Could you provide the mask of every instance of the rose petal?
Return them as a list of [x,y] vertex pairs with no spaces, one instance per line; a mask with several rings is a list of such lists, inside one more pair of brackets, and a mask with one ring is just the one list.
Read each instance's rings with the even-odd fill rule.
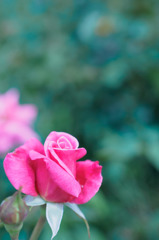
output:
[[[72,176],[74,176],[74,171],[71,172],[71,171],[59,157],[57,153],[56,155],[56,151],[53,150],[55,149],[50,149],[50,154],[51,152],[50,157],[50,158],[61,166],[66,172]],[[75,165],[74,161],[70,161],[72,162],[72,170],[74,170],[75,166]]]
[[33,122],[37,115],[37,109],[34,105],[28,104],[22,104],[24,105],[19,105],[16,107],[16,111],[14,111],[13,116],[13,121],[15,118],[16,122],[17,120],[22,123],[25,124],[29,124],[30,126],[32,122]]
[[0,95],[0,115],[8,116],[12,115],[13,111],[14,113],[13,109],[17,108],[16,107],[19,103],[18,104],[19,96],[19,92],[15,89],[14,88],[9,90],[5,93]]
[[91,160],[87,160],[85,161],[77,162],[76,166],[77,168],[77,173],[76,178],[79,183],[80,183],[81,187],[81,192],[78,197],[72,200],[71,202],[73,203],[82,204],[87,202],[96,194],[100,187],[102,182],[102,177],[101,172],[102,166],[99,165],[98,161],[94,162],[90,161]]
[[[51,152],[53,158],[52,159],[57,161],[67,172],[69,172],[68,169],[69,168],[69,169],[74,176],[76,175],[76,161],[84,156],[87,152],[85,148],[80,148],[78,149],[72,150],[68,149],[70,150],[65,149],[61,150],[57,149],[52,149]],[[67,168],[65,166],[69,167]]]
[[[76,168],[75,163],[76,165],[75,161],[83,157],[86,153],[86,149],[82,148],[80,148],[78,149],[79,144],[76,138],[67,133],[61,132],[55,132],[55,131],[50,133],[45,142],[44,145],[45,152],[47,157],[50,158],[56,162],[71,175],[75,176],[76,174]],[[65,145],[65,148],[61,148],[64,147]]]
[[11,120],[13,121],[8,122],[7,121],[3,127],[4,132],[5,130],[5,134],[6,134],[12,138],[16,144],[21,144],[31,139],[32,138],[39,138],[39,136],[33,131],[31,127],[29,127],[29,126],[17,121]]
[[50,239],[53,239],[56,235],[59,229],[63,214],[63,204],[57,203],[47,203],[46,206],[46,217],[49,224],[51,228],[52,232],[52,238]]
[[56,142],[57,144],[58,139],[62,137],[65,137],[69,142],[72,146],[73,149],[77,149],[79,145],[79,143],[77,139],[71,135],[67,133],[63,132],[56,132],[54,131],[50,133],[46,139],[44,145],[45,152],[47,156],[49,155],[48,151],[49,145],[50,147],[50,142]]
[[35,175],[33,169],[30,165],[30,158],[28,154],[31,148],[32,149],[38,150],[43,153],[43,147],[41,143],[36,139],[31,139],[25,144],[15,150],[15,152],[7,154],[7,155],[4,160],[4,169],[6,174],[8,178],[12,184],[17,190],[21,187],[22,187],[22,192],[33,196],[37,196],[38,192],[37,194],[35,183]]
[[0,156],[4,154],[10,150],[14,144],[15,142],[13,138],[8,134],[4,132],[3,131],[3,134],[1,130],[0,137]]
[[68,201],[74,197],[79,195],[79,194],[81,190],[80,184],[77,182],[75,178],[66,172],[66,171],[53,161],[51,159],[45,158],[41,155],[32,151],[30,151],[30,155],[32,159],[33,159],[32,164],[36,172],[36,181],[37,185],[36,185],[38,192],[46,201],[57,202],[64,202]]
[[45,158],[45,155],[42,154],[36,151],[32,150],[29,151],[29,155],[31,159],[31,160],[35,160]]
[[39,140],[35,138],[32,138],[25,143],[25,144],[20,147],[21,148],[26,150],[26,153],[30,154],[29,153],[30,150],[34,150],[42,154],[44,154],[44,148],[42,144]]
[[73,149],[73,147],[71,143],[65,136],[61,136],[57,141],[58,147],[60,147],[62,149]]
[[28,158],[25,150],[23,149],[18,149],[13,153],[9,153],[4,160],[4,169],[7,176],[9,180],[12,184],[17,190],[21,187],[22,187],[22,192],[26,194],[28,194],[34,196],[38,195],[36,191],[35,184],[35,177],[33,169],[30,166],[28,162]]

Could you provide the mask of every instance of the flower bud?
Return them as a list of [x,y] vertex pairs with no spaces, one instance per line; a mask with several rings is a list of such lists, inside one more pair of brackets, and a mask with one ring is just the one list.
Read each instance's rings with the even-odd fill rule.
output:
[[[3,201],[0,207],[0,219],[4,225],[10,236],[19,235],[19,233],[22,227],[24,219],[25,219],[29,211],[29,208],[25,203],[21,196],[21,192],[19,191],[7,198]],[[14,239],[13,236],[12,239]]]
[[1,221],[5,224],[9,224],[13,225],[14,224],[18,224],[22,222],[23,222],[27,215],[29,210],[28,206],[26,205],[24,201],[21,197],[21,193],[19,191],[14,194],[14,195],[7,198],[3,201],[0,207],[0,217]]

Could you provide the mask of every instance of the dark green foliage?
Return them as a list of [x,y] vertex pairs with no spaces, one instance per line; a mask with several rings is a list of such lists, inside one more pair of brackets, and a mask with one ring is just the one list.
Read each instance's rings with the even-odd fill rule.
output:
[[[75,0],[63,1],[59,0],[49,1],[40,0],[28,1],[1,0],[0,5],[0,89],[2,93],[12,87],[19,88],[21,95],[21,103],[33,103],[37,105],[39,112],[35,127],[43,141],[52,130],[69,132],[78,138],[81,146],[85,147],[88,151],[87,158],[94,160],[98,159],[103,167],[103,184],[99,193],[87,204],[81,206],[90,224],[92,236],[92,240],[151,240],[159,240],[159,234],[159,110],[159,43],[158,16],[159,2],[155,0],[150,1],[146,0],[137,1],[115,0],[104,1],[100,0]],[[67,209],[60,230],[56,238],[62,240],[72,239],[77,240],[88,238],[84,224]],[[0,172],[1,192],[0,201],[15,191],[4,174],[1,161]],[[34,211],[33,217],[28,218],[21,234],[21,240],[28,238],[39,214]],[[40,239],[45,240],[50,238],[51,232],[47,224]],[[0,229],[0,239],[7,240],[6,233]]]

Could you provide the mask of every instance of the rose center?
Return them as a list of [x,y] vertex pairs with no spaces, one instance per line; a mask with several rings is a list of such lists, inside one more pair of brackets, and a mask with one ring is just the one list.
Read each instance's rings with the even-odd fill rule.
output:
[[62,136],[63,137],[61,137],[57,140],[57,144],[60,149],[73,149],[72,145],[68,139]]

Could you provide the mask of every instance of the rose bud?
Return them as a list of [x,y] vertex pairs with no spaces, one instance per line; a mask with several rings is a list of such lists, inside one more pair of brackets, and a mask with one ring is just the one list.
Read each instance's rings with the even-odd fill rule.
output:
[[0,207],[0,219],[3,224],[10,235],[12,239],[17,239],[17,235],[18,236],[23,224],[24,219],[25,219],[28,214],[29,210],[29,208],[25,203],[21,196],[21,192],[19,191],[18,191],[11,196],[5,199],[2,203]]

